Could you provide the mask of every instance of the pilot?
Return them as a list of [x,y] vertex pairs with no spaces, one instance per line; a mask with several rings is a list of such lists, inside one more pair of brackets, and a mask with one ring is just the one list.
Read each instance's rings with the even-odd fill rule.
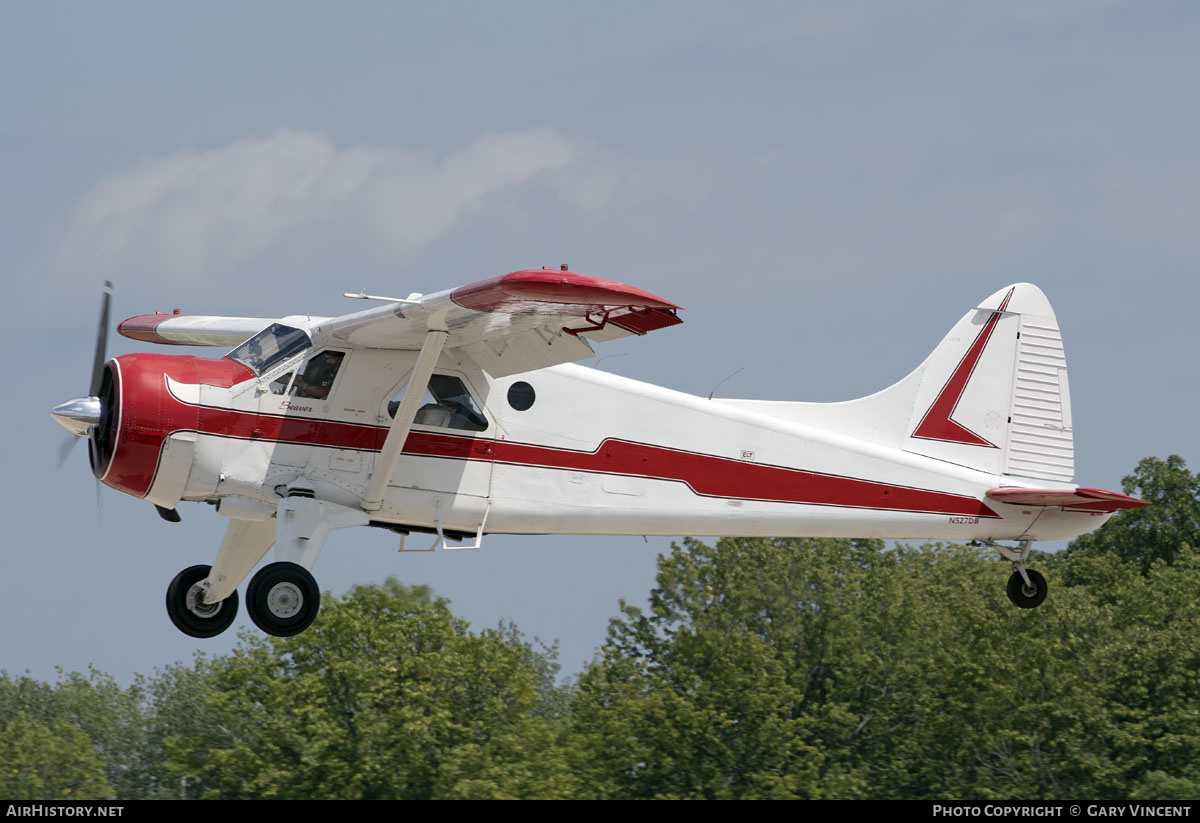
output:
[[327,351],[321,353],[311,360],[302,374],[297,375],[293,388],[294,396],[323,399],[327,397],[345,353],[333,351]]

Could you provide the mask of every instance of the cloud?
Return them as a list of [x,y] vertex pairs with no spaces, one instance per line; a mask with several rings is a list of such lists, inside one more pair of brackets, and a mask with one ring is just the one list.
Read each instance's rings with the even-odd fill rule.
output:
[[549,128],[484,135],[463,149],[442,157],[408,151],[398,146],[335,146],[326,135],[304,130],[281,130],[269,136],[248,138],[208,151],[187,150],[144,160],[133,167],[106,175],[78,200],[71,211],[57,255],[58,269],[65,275],[114,271],[168,273],[179,277],[218,276],[250,258],[287,243],[318,244],[347,238],[386,259],[399,259],[440,238],[491,195],[571,164],[580,151],[574,141]]

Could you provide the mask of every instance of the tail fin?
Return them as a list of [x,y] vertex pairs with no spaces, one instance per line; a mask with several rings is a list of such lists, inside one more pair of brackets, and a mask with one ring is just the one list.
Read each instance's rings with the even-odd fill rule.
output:
[[918,375],[908,435],[902,447],[909,451],[996,473],[1067,482],[1073,479],[1073,438],[1065,353],[1054,312],[1041,290],[1031,284],[1019,284],[1001,289],[965,316],[911,377]]
[[997,475],[1010,475],[1070,483],[1074,474],[1072,427],[1065,355],[1054,311],[1039,287],[1022,283],[1003,288],[966,313],[922,364],[900,382],[871,396],[842,403],[768,403],[752,401],[727,401],[752,410],[827,429]]

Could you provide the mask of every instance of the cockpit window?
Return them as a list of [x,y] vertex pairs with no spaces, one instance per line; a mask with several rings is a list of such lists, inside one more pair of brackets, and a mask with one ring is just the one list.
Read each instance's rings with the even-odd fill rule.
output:
[[[428,386],[414,420],[414,425],[419,425],[475,431],[485,431],[489,423],[477,406],[460,378],[449,375],[434,374],[430,378]],[[405,393],[403,388],[387,406],[388,414],[394,418]]]
[[302,330],[276,323],[268,327],[229,353],[228,357],[247,366],[258,376],[270,371],[274,366],[309,348],[312,344],[308,335]]

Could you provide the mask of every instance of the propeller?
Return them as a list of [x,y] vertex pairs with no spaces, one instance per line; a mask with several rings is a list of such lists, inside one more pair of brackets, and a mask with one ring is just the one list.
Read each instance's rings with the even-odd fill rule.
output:
[[57,470],[61,470],[69,458],[71,453],[79,441],[79,437],[69,434],[63,437],[58,449],[57,466]]
[[[102,407],[100,396],[106,359],[107,331],[109,321],[112,292],[112,283],[106,279],[102,296],[102,303],[94,356],[89,395],[73,399],[54,407],[51,411],[51,416],[71,434],[94,441],[95,429],[100,423]],[[70,449],[64,445],[59,450],[60,467],[65,460]]]
[[[103,416],[103,402],[100,396],[103,384],[104,368],[106,360],[107,337],[111,311],[112,281],[105,281],[102,296],[101,309],[93,360],[93,366],[88,396],[77,398],[58,405],[51,410],[52,417],[70,433],[60,445],[58,451],[57,466],[60,470],[70,456],[79,438],[83,437],[88,439],[94,467],[100,465],[96,441],[97,431]],[[99,518],[102,501],[98,476],[96,483],[97,513]]]
[[90,396],[98,398],[100,393],[106,358],[107,341],[113,285],[111,281],[106,279],[102,296],[102,303],[93,362],[93,367],[90,388]]

